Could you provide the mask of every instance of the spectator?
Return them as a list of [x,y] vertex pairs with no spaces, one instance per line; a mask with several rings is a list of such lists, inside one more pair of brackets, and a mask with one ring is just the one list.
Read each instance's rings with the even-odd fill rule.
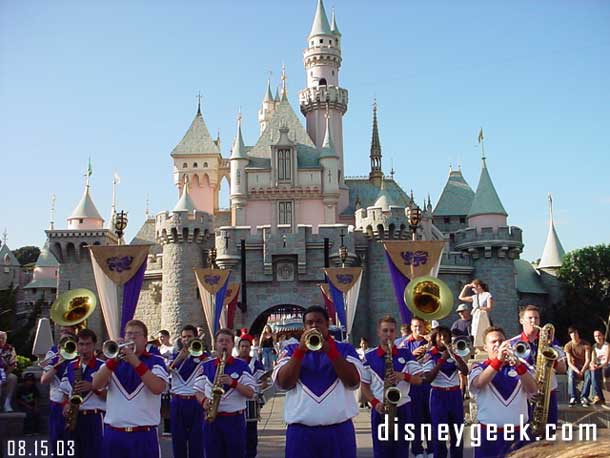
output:
[[469,305],[462,303],[457,307],[456,311],[459,317],[451,326],[452,335],[455,337],[464,337],[462,336],[471,337],[471,331],[472,317]]
[[356,350],[361,360],[364,360],[364,354],[366,353],[369,348],[368,340],[364,337],[363,336],[360,340],[360,344],[358,349]]
[[258,336],[253,338],[252,344],[250,352],[250,356],[251,358],[255,358],[256,360],[261,361],[261,353],[259,345],[259,340]]
[[18,377],[13,373],[16,367],[16,353],[14,347],[7,343],[7,333],[3,331],[0,331],[0,366],[4,369],[6,380],[6,382],[1,384],[0,400],[4,398],[4,412],[13,412],[12,404],[11,403],[17,385]]
[[273,356],[275,340],[275,337],[269,325],[266,325],[261,336],[260,343],[261,349],[262,347],[263,363],[266,371],[267,371],[273,368]]
[[23,432],[26,436],[40,433],[40,419],[39,404],[40,394],[37,386],[35,376],[33,373],[26,373],[23,377],[23,381],[17,389],[16,400],[17,405],[21,411],[26,413],[26,417],[24,421],[24,428]]
[[395,339],[394,344],[398,347],[403,347],[404,342],[409,336],[411,332],[410,327],[408,324],[403,324],[400,326],[400,330],[401,336]]
[[170,333],[164,329],[159,331],[158,338],[160,343],[159,352],[161,356],[167,360],[172,356],[174,348],[171,344],[170,337]]
[[587,380],[587,382],[583,388],[583,398],[590,398],[590,389],[592,389],[594,398],[590,401],[594,404],[605,404],[605,399],[603,393],[603,372],[606,367],[608,367],[608,353],[609,347],[608,343],[604,340],[605,336],[600,330],[594,330],[594,338],[595,342],[592,349],[591,356],[591,361],[589,366],[590,372],[590,376]]
[[577,388],[578,380],[584,380],[584,387],[587,386],[590,375],[588,368],[591,361],[591,345],[580,337],[578,329],[573,326],[569,326],[568,331],[571,340],[565,345],[564,350],[567,356],[568,368],[568,385],[569,405],[573,406],[580,400],[581,404],[586,407],[590,404],[584,395],[580,398]]
[[[492,296],[486,284],[479,279],[475,279],[471,283],[464,286],[459,296],[460,301],[473,303],[471,334],[474,339],[474,346],[479,349],[483,349],[485,343],[483,338],[485,330],[492,325],[488,313],[492,310],[494,301]],[[469,296],[466,294],[469,288],[473,294]]]

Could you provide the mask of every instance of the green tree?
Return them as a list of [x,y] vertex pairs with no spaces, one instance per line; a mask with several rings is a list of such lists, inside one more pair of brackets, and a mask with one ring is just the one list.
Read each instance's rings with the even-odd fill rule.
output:
[[38,258],[40,254],[40,249],[35,246],[25,246],[17,249],[13,251],[13,253],[21,265],[23,265],[35,262]]
[[0,330],[11,332],[13,329],[16,310],[17,288],[11,283],[8,289],[0,290]]
[[575,250],[567,254],[559,271],[559,279],[562,284],[565,301],[557,310],[560,327],[573,324],[580,328],[583,338],[590,340],[594,329],[603,328],[609,318],[610,308],[610,245],[603,244]]

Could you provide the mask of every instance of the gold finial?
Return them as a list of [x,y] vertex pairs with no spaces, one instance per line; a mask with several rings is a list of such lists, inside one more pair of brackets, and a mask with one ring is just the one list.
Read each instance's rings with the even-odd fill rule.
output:
[[56,196],[54,192],[51,197],[51,201],[50,220],[49,230],[54,230],[55,209],[56,200]]

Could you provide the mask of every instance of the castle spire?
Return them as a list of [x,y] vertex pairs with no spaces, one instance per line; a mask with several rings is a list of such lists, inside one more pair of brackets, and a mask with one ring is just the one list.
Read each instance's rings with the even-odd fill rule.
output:
[[332,34],[332,32],[322,0],[318,0],[317,6],[311,30],[309,36],[310,38],[317,35],[328,35]]
[[231,151],[231,159],[246,158],[246,149],[242,134],[241,127],[242,117],[241,110],[239,110],[237,118],[237,131],[236,135]]
[[555,229],[554,223],[552,201],[552,197],[550,193],[548,196],[550,221],[549,224],[549,230],[543,252],[538,268],[543,269],[555,269],[561,267],[563,257],[565,256],[565,252]]
[[371,169],[369,175],[369,180],[373,182],[378,187],[383,179],[383,175],[381,163],[382,156],[379,136],[377,116],[377,103],[374,99],[373,108],[373,119],[372,136],[370,152],[370,157]]
[[201,116],[201,99],[202,97],[200,91],[197,96],[198,102],[197,115]]
[[263,102],[273,102],[274,100],[271,90],[270,85],[271,85],[270,80],[270,76],[267,80],[267,83],[265,95]]
[[282,71],[281,76],[282,84],[281,97],[281,101],[283,101],[288,100],[287,96],[287,92],[286,79],[287,79],[286,72],[286,68],[285,64],[282,64]]
[[336,35],[341,36],[341,34],[338,27],[336,22],[335,11],[334,6],[332,9],[331,29],[331,31]]
[[326,124],[325,128],[326,128],[325,136],[323,141],[322,148],[326,150],[332,150],[334,154],[334,144],[332,138],[332,133],[330,123],[330,119],[328,105],[327,103],[326,118]]
[[49,230],[54,230],[55,211],[56,195],[53,193],[51,197],[51,202],[50,217]]
[[[482,168],[479,183],[470,209],[467,216],[469,218],[480,215],[500,215],[504,217],[509,216],[503,206],[494,186],[487,168],[485,156],[483,152],[482,161]],[[482,141],[482,132],[479,136],[481,143]]]
[[184,183],[181,197],[180,198],[173,210],[173,212],[191,212],[195,210],[195,206],[189,194],[188,188],[189,184],[188,175],[185,175],[184,179]]

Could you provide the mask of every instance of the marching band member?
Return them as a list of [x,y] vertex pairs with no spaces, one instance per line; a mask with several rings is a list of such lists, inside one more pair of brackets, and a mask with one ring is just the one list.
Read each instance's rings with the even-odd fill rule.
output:
[[[495,327],[489,327],[484,334],[485,343],[484,347],[488,354],[488,359],[481,363],[475,364],[469,376],[470,391],[477,404],[477,417],[483,430],[487,430],[491,424],[498,432],[494,440],[487,440],[487,432],[482,430],[480,447],[476,447],[474,451],[475,458],[502,458],[508,453],[513,444],[524,445],[517,442],[514,437],[506,439],[504,431],[514,431],[518,434],[519,425],[527,422],[528,418],[527,396],[537,392],[536,380],[528,370],[527,365],[510,357],[509,349],[511,345],[510,341],[506,341],[503,328]],[[508,424],[515,426],[507,428]]]
[[121,358],[111,358],[98,370],[93,379],[92,389],[99,390],[108,386],[107,405],[104,433],[104,450],[106,458],[130,458],[136,456],[156,457],[160,455],[157,430],[160,420],[161,393],[165,390],[168,380],[168,376],[163,358],[149,353],[145,350],[147,342],[148,331],[146,325],[138,320],[130,320],[125,326],[125,339],[134,343],[120,347]]
[[[264,365],[257,359],[250,356],[253,338],[250,334],[245,334],[240,337],[238,345],[238,358],[246,362],[251,372],[256,383],[256,390],[258,396],[267,386],[267,381],[261,379],[265,373]],[[258,434],[257,430],[258,422],[258,417],[250,418],[246,417],[246,428],[247,432],[246,447],[246,458],[253,458],[257,456]],[[258,403],[258,399],[248,400],[248,402],[251,405]],[[256,415],[259,413],[257,408],[251,414]]]
[[204,421],[203,426],[204,446],[206,458],[221,458],[244,457],[246,450],[246,429],[244,413],[246,406],[246,401],[254,396],[255,382],[249,370],[247,363],[231,356],[234,343],[234,333],[229,329],[223,328],[216,332],[215,339],[215,347],[216,353],[219,357],[201,363],[201,374],[197,378],[195,384],[198,400],[208,415],[212,402],[212,392],[221,360],[220,356],[225,354],[226,358],[223,374],[218,373],[218,382],[222,385],[224,392],[221,397],[216,418],[212,421]]
[[202,424],[204,420],[204,412],[196,397],[195,382],[200,370],[200,363],[209,357],[205,352],[199,356],[190,356],[188,346],[198,333],[193,325],[185,325],[181,331],[180,338],[182,342],[182,349],[173,355],[173,360],[169,368],[171,377],[171,389],[170,414],[173,454],[174,458],[203,457],[203,449]]
[[[299,344],[288,345],[283,352],[273,372],[273,380],[280,389],[287,390],[285,404],[285,420],[287,424],[285,458],[356,458],[355,432],[352,420],[358,413],[358,408],[353,391],[358,388],[363,368],[354,348],[349,343],[337,342],[328,334],[329,318],[327,311],[319,306],[312,306],[305,310],[303,317],[305,331],[301,337]],[[312,348],[314,341],[321,334],[321,349],[316,351],[308,349],[307,342]],[[312,448],[312,443],[321,446]]]
[[[63,401],[64,395],[60,388],[60,384],[63,377],[67,364],[59,354],[59,349],[57,345],[53,345],[47,353],[45,359],[50,363],[46,366],[40,380],[41,384],[50,384],[49,396],[50,400],[49,425],[49,441],[52,454],[56,455],[56,447],[57,441],[64,441],[68,438],[65,429],[65,420],[63,414]],[[66,337],[71,337],[75,339],[77,326],[61,326],[59,329],[60,340]]]
[[[81,329],[77,337],[77,346],[79,357],[74,361],[70,361],[67,365],[59,388],[64,394],[63,405],[64,403],[63,413],[69,423],[70,397],[78,393],[82,398],[82,403],[77,407],[78,411],[75,430],[67,433],[69,438],[75,441],[76,456],[97,458],[101,456],[102,448],[102,424],[103,414],[106,409],[106,390],[97,391],[91,390],[91,383],[94,375],[105,362],[95,357],[95,348],[97,341],[97,335],[90,329]],[[77,377],[77,370],[81,371]],[[81,381],[76,381],[78,376]]]
[[[421,432],[421,425],[431,423],[429,402],[431,385],[427,380],[420,384],[412,385],[409,393],[411,400],[412,419],[415,426],[415,437],[411,444],[412,451],[416,458],[423,458],[427,455],[432,455],[432,444],[426,444],[425,451],[423,445],[424,438]],[[413,317],[410,324],[411,334],[405,338],[399,346],[407,349],[416,359],[420,359],[424,357],[426,353],[428,342],[424,336],[425,322],[422,318]],[[418,370],[423,371],[423,367],[420,365]]]
[[[366,370],[362,378],[361,388],[367,401],[371,403],[371,419],[373,446],[375,458],[392,458],[407,457],[409,452],[409,445],[401,431],[406,423],[412,423],[411,400],[409,396],[410,385],[422,384],[423,376],[416,373],[421,372],[421,367],[406,348],[400,349],[393,345],[396,335],[397,321],[390,315],[380,318],[377,324],[377,333],[379,340],[379,346],[369,351],[365,354],[364,366]],[[378,434],[378,425],[385,422],[384,394],[386,379],[386,357],[389,346],[391,346],[393,371],[389,381],[400,390],[401,394],[396,410],[400,436],[397,440],[381,441]],[[387,420],[391,425],[395,420],[391,418]]]
[[440,441],[438,432],[439,424],[448,424],[450,429],[450,450],[451,458],[461,458],[463,454],[463,442],[458,443],[454,425],[462,425],[464,421],[464,412],[462,394],[460,387],[459,373],[468,374],[468,367],[460,357],[451,353],[449,347],[451,343],[451,330],[444,326],[438,326],[431,334],[432,349],[426,355],[427,360],[424,364],[427,379],[431,381],[430,404],[430,416],[431,420],[434,458],[444,458],[448,455],[445,441]]
[[[520,323],[522,326],[522,333],[510,339],[511,344],[521,341],[527,342],[530,346],[531,352],[525,361],[528,365],[530,369],[534,368],[536,362],[538,347],[540,319],[540,311],[538,307],[533,305],[528,305],[519,313]],[[554,364],[554,370],[551,376],[551,391],[549,405],[548,423],[557,424],[558,418],[558,407],[557,392],[558,384],[555,372],[561,373],[565,373],[566,369],[566,360],[561,356],[565,356],[563,350],[556,339],[553,340],[553,348],[558,351],[560,356]]]

